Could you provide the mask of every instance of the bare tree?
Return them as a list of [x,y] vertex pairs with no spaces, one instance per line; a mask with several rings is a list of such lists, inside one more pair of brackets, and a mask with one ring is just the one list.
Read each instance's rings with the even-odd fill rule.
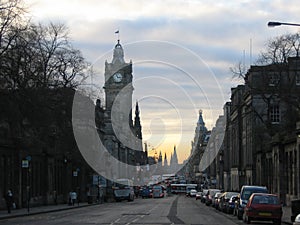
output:
[[23,29],[24,25],[26,25],[26,20],[22,17],[26,11],[25,7],[22,0],[1,0],[0,3],[0,55],[1,55],[7,50],[17,34],[16,31],[20,29]]
[[7,83],[6,88],[15,89],[43,87],[43,88],[70,87],[77,87],[81,78],[86,76],[87,64],[80,51],[73,48],[71,43],[68,38],[68,30],[64,25],[51,23],[48,25],[34,24],[28,25],[26,30],[19,32],[11,43],[9,49],[3,54],[2,61],[2,72],[1,70],[2,79]]
[[270,64],[287,63],[288,58],[291,57],[298,57],[299,55],[300,41],[300,33],[296,33],[294,34],[286,34],[269,40],[266,47],[265,51],[261,52],[261,53],[257,61],[258,64]]
[[243,62],[239,62],[234,66],[229,68],[231,73],[233,74],[233,78],[236,79],[243,80],[245,79],[246,69],[245,64],[241,63]]

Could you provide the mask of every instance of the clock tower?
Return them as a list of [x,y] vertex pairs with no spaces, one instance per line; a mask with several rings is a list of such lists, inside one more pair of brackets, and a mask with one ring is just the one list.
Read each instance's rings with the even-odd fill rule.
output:
[[[119,39],[113,50],[113,57],[111,62],[105,62],[105,82],[104,86],[105,94],[105,108],[104,119],[105,127],[104,142],[106,149],[110,152],[112,156],[128,165],[143,165],[146,157],[142,145],[142,135],[138,103],[136,103],[135,112],[135,118],[133,123],[132,112],[132,97],[134,89],[132,83],[133,79],[132,70],[132,62],[125,62],[123,49]],[[113,174],[119,174],[121,178],[136,171],[125,171],[119,168],[119,171],[113,171]]]
[[119,40],[115,46],[113,53],[113,58],[111,63],[105,62],[105,83],[104,90],[105,88],[106,110],[111,112],[114,102],[117,97],[121,92],[123,90],[122,94],[126,94],[126,96],[122,96],[122,101],[124,101],[132,107],[132,95],[133,91],[132,80],[132,62],[126,63],[124,59],[124,52]]

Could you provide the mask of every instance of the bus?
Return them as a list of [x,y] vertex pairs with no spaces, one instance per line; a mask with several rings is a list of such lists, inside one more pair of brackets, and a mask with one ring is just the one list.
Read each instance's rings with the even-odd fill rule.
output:
[[197,184],[171,184],[171,193],[176,194],[188,194],[186,193],[193,189],[197,189]]
[[120,200],[124,200],[133,201],[134,199],[134,193],[133,184],[132,180],[123,178],[124,179],[117,179],[115,182],[113,189],[114,197],[117,202],[122,201]]
[[162,177],[162,181],[166,182],[165,183],[169,182],[170,183],[179,181],[178,180],[178,176],[177,178],[176,174],[163,174]]

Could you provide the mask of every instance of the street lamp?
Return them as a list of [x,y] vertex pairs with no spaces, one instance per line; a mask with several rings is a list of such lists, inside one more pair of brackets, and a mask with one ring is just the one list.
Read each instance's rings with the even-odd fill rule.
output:
[[300,24],[294,23],[292,23],[278,22],[271,21],[267,23],[268,27],[274,27],[283,25],[294,26],[300,26]]

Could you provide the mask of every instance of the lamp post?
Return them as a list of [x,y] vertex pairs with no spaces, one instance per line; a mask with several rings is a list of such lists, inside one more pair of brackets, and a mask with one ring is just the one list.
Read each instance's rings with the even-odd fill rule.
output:
[[283,25],[294,26],[300,26],[300,24],[294,23],[279,22],[278,21],[274,22],[275,21],[271,21],[267,23],[268,27],[274,27]]

